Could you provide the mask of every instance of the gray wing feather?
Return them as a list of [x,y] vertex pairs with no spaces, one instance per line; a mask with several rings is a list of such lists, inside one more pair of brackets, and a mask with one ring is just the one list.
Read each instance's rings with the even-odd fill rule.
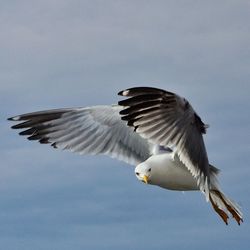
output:
[[187,100],[171,92],[165,91],[160,89],[143,87],[133,88],[122,91],[118,94],[129,98],[119,102],[119,105],[124,106],[124,109],[119,113],[122,115],[122,119],[126,121],[128,125],[134,127],[137,133],[141,134],[145,138],[156,144],[167,146],[174,146],[175,151],[183,163],[197,180],[198,183],[202,191],[207,191],[209,183],[209,165],[206,151],[203,139],[202,134],[206,132],[206,125],[202,122],[200,118],[193,109]]
[[68,150],[82,154],[102,154],[110,156],[134,165],[146,160],[152,153],[152,144],[133,131],[133,129],[127,126],[126,122],[122,121],[119,112],[123,108],[118,106],[95,106],[93,107],[82,108],[60,109],[36,112],[9,118],[9,120],[21,122],[11,127],[15,129],[24,129],[20,134],[21,135],[27,136],[29,140],[37,140],[41,143],[46,143],[50,144],[54,147],[59,149]]

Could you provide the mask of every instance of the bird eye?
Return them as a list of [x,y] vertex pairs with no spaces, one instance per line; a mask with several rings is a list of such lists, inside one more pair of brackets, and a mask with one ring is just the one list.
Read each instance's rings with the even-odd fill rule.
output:
[[136,175],[139,176],[139,174],[140,173],[136,172]]
[[151,172],[151,168],[150,169],[149,167],[148,172]]

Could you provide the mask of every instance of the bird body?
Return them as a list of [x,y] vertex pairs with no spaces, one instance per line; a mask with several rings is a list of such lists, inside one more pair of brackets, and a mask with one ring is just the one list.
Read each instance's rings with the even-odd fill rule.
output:
[[228,225],[228,213],[232,215],[239,225],[243,221],[242,214],[237,204],[229,199],[220,189],[217,177],[219,170],[211,165],[209,163],[203,137],[208,126],[204,124],[187,100],[171,92],[159,89],[146,87],[138,87],[122,91],[118,93],[128,99],[120,101],[117,105],[88,107],[84,108],[73,108],[49,110],[24,114],[9,118],[9,120],[19,122],[11,128],[23,130],[18,134],[25,136],[30,140],[37,140],[43,144],[49,144],[55,148],[72,151],[81,154],[90,154],[94,155],[103,154],[126,162],[135,166],[135,174],[138,179],[146,183],[159,186],[166,189],[182,191],[199,190],[205,195],[207,201],[211,201],[212,207]]
[[177,155],[174,155],[174,152],[169,152],[160,154],[156,155],[153,155],[143,162],[137,165],[135,169],[135,173],[139,173],[141,175],[135,174],[140,181],[140,175],[142,178],[142,182],[144,176],[147,175],[147,169],[151,169],[148,179],[148,184],[156,185],[166,189],[173,190],[184,191],[199,190],[199,187],[197,186],[197,182],[193,177],[186,167],[180,162]]

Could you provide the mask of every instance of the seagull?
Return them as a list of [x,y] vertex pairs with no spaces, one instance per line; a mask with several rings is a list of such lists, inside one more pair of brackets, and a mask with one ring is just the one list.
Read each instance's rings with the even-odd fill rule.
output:
[[209,163],[203,137],[208,127],[201,119],[186,99],[174,93],[157,88],[147,87],[134,87],[119,92],[118,95],[126,97],[115,105],[104,105],[88,107],[68,108],[48,110],[24,114],[12,117],[7,119],[18,123],[12,126],[13,129],[21,129],[20,135],[25,136],[30,140],[36,140],[43,144],[49,144],[55,148],[72,151],[81,154],[90,154],[94,155],[103,154],[135,166],[135,174],[138,180],[144,183],[158,186],[170,190],[185,191],[200,190],[216,212],[227,225],[230,214],[240,226],[243,221],[243,216],[239,206],[222,192],[217,177],[220,170]]

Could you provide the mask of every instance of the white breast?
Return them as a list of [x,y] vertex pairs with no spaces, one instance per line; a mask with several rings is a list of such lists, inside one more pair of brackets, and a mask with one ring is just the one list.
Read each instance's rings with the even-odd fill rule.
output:
[[198,190],[197,183],[193,176],[191,174],[186,167],[182,164],[177,156],[173,157],[173,153],[166,153],[164,154],[154,155],[147,159],[144,163],[151,167],[152,167],[152,171],[150,179],[150,184],[159,186],[166,189],[183,191],[194,190]]

